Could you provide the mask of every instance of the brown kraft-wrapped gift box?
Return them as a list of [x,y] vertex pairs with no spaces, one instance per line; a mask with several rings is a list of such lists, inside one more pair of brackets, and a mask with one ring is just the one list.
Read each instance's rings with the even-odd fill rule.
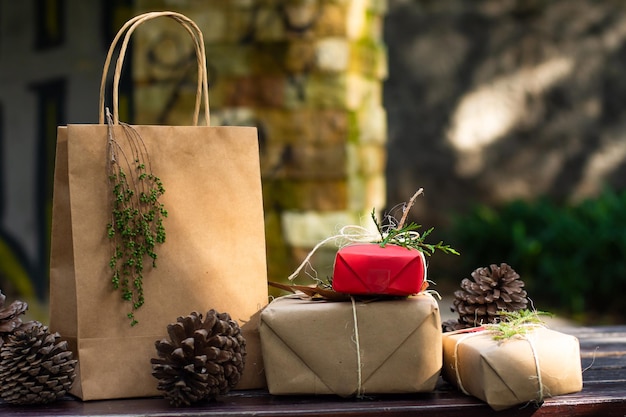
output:
[[452,332],[443,334],[443,350],[444,354],[443,375],[445,379],[458,387],[463,391],[486,402],[496,411],[532,402],[542,402],[543,398],[577,392],[582,389],[582,373],[578,338],[542,327],[538,327],[523,335],[501,340],[494,340],[493,333],[486,331],[474,333],[460,333]]
[[335,394],[344,397],[386,393],[428,392],[434,390],[442,365],[440,316],[437,303],[430,294],[420,294],[407,299],[364,302],[356,301],[334,302],[305,300],[291,297],[280,298],[271,303],[262,311],[260,329],[262,352],[269,392],[277,395],[298,394]]

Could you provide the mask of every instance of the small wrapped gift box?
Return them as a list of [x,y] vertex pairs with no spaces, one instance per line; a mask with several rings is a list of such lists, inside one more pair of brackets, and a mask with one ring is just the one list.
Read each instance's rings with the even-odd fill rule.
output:
[[541,327],[536,327],[524,334],[501,340],[494,340],[494,333],[488,330],[472,333],[462,333],[452,332],[443,334],[443,351],[444,355],[443,374],[444,378],[467,394],[472,395],[486,402],[496,411],[531,402],[541,403],[547,397],[577,392],[582,389],[582,373],[578,338]]
[[434,390],[441,368],[441,328],[439,311],[437,303],[430,294],[422,294],[405,299],[364,302],[354,300],[338,302],[316,301],[285,297],[273,301],[262,311],[260,328],[261,344],[269,393],[278,395],[299,394],[334,394],[345,397],[372,394],[426,392]]
[[332,286],[335,291],[350,294],[373,294],[405,296],[420,293],[425,273],[425,261],[423,253],[418,250],[389,244],[382,248],[379,244],[355,244],[341,248],[336,254],[333,273]]

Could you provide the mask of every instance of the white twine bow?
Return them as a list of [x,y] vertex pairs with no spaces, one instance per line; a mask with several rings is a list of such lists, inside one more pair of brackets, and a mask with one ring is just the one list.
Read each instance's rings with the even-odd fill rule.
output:
[[[310,260],[318,249],[331,242],[336,242],[337,247],[341,248],[354,243],[378,243],[386,235],[381,236],[379,232],[374,232],[362,226],[354,225],[346,225],[341,228],[338,234],[329,237],[321,241],[309,252],[305,258],[292,274],[288,276],[288,281],[293,281],[306,266],[310,264]],[[421,257],[424,268],[424,281],[427,281],[427,265],[425,255],[421,252]],[[315,282],[321,283],[321,280],[314,275],[308,274]],[[420,233],[412,231],[407,233],[418,238]]]
[[[305,267],[309,264],[312,257],[317,250],[330,242],[336,242],[337,246],[340,248],[352,243],[370,243],[381,237],[380,234],[372,232],[372,231],[364,227],[356,225],[348,225],[341,228],[338,234],[329,237],[319,242],[308,254],[299,266],[288,278],[288,280],[293,281]],[[310,276],[316,281],[320,281],[316,276]]]
[[[380,232],[374,232],[364,227],[356,225],[348,225],[341,228],[338,234],[327,238],[318,243],[309,253],[298,267],[287,279],[292,282],[306,266],[310,265],[310,261],[315,252],[321,247],[329,242],[336,241],[339,248],[347,245],[351,243],[373,243],[380,242],[386,235],[384,227]],[[419,188],[410,199],[407,205],[403,205],[402,210],[403,214],[399,223],[396,224],[395,219],[390,216],[387,217],[391,224],[387,227],[401,229],[404,225],[411,207],[413,206],[417,197],[423,193],[423,188]],[[420,237],[419,233],[415,230],[406,232],[406,236],[398,236],[396,237],[401,243],[405,241],[409,242],[414,239]],[[422,259],[424,263],[424,280],[426,280],[426,271],[427,267],[425,257],[422,252]],[[321,283],[317,276],[309,275],[312,279],[319,283]]]

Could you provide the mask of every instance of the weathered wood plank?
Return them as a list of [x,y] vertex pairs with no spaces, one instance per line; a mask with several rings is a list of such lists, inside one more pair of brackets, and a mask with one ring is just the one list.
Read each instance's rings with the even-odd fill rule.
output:
[[431,394],[388,396],[378,396],[365,400],[349,400],[332,397],[313,397],[309,396],[277,397],[269,396],[263,391],[237,392],[223,397],[217,402],[180,409],[173,409],[162,399],[145,399],[81,402],[70,399],[58,402],[45,407],[16,407],[0,406],[0,411],[3,416],[16,416],[25,417],[45,415],[54,416],[128,416],[132,415],[153,416],[173,415],[205,417],[214,416],[276,416],[295,415],[318,416],[370,416],[374,415],[403,416],[417,415],[446,417],[467,416],[577,416],[600,415],[609,417],[614,416],[623,416],[626,410],[626,395],[623,384],[613,383],[585,384],[585,389],[580,393],[548,399],[539,409],[533,405],[498,412],[494,412],[483,403],[473,398],[465,396],[452,389],[443,389]]

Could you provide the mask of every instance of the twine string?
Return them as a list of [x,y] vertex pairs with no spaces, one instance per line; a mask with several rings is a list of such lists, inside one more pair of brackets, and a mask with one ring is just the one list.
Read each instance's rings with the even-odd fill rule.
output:
[[484,331],[478,331],[480,332],[468,333],[459,339],[455,345],[454,352],[454,366],[457,385],[462,392],[466,395],[471,395],[465,388],[463,385],[459,369],[459,358],[458,351],[460,346],[466,339],[480,335],[484,333]]
[[362,365],[360,344],[359,335],[358,323],[356,309],[356,303],[354,297],[351,296],[352,310],[353,314],[354,328],[355,336],[354,340],[356,345],[357,357],[357,398],[361,398],[363,396],[362,387]]
[[530,336],[525,335],[524,337],[528,342],[531,348],[533,354],[535,365],[537,377],[538,387],[539,385],[538,394],[538,402],[543,404],[544,398],[544,386],[542,380],[542,376],[540,368],[539,360],[539,356],[537,353],[536,348]]

